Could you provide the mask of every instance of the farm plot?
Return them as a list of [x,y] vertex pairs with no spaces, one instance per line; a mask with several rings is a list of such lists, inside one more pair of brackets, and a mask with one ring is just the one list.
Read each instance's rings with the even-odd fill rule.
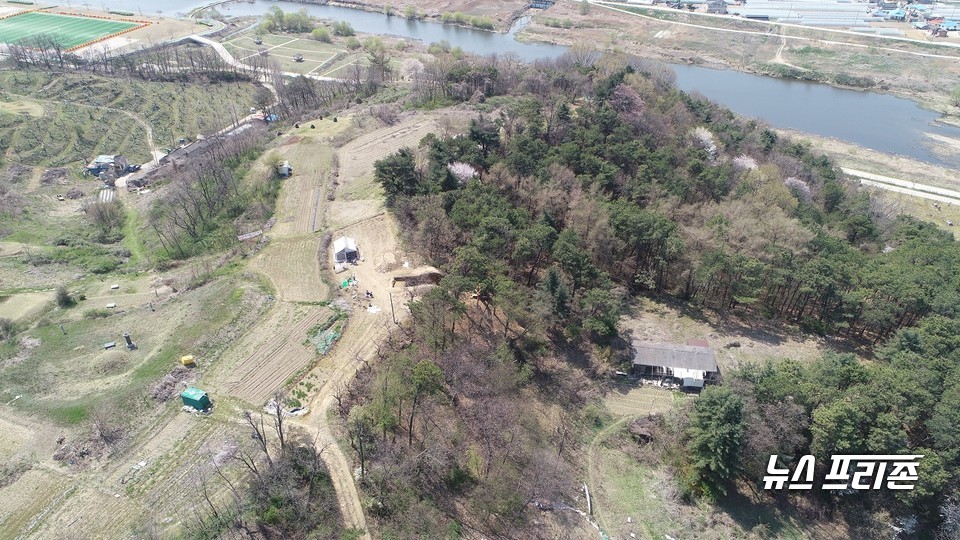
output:
[[38,117],[44,115],[44,109],[42,105],[33,101],[27,100],[3,100],[3,96],[0,96],[0,113],[4,113],[20,115],[24,115]]
[[16,454],[31,435],[32,431],[27,427],[14,423],[6,418],[0,417],[0,462],[9,463],[12,456]]
[[278,154],[293,166],[294,172],[292,176],[284,181],[285,185],[278,201],[276,216],[277,222],[272,231],[273,237],[284,237],[315,232],[323,227],[323,207],[326,203],[334,176],[334,153],[329,144],[315,138],[293,136],[294,144],[286,144],[278,149]]
[[256,404],[264,403],[272,393],[284,387],[285,383],[298,371],[308,366],[316,357],[315,349],[304,344],[310,328],[328,319],[334,312],[328,308],[317,306],[299,306],[283,303],[276,307],[269,321],[260,325],[261,329],[252,334],[240,350],[254,350],[247,354],[240,353],[233,355],[242,359],[230,367],[230,374],[222,385],[227,392],[248,402]]
[[119,86],[114,79],[86,74],[50,74],[39,72],[2,72],[0,76],[0,90],[21,100],[26,96],[43,105],[46,111],[42,118],[0,114],[0,154],[5,152],[20,163],[46,165],[86,162],[91,156],[99,154],[125,154],[131,162],[143,163],[150,159],[146,130],[139,120],[150,126],[156,146],[175,146],[179,138],[214,133],[231,124],[234,118],[242,117],[254,101],[256,86],[250,83],[222,84],[189,84],[141,81],[133,78]]
[[605,403],[610,412],[618,416],[639,416],[649,414],[663,413],[671,409],[675,404],[687,399],[692,399],[692,396],[659,388],[630,385],[619,385],[606,396]]
[[336,200],[331,203],[329,215],[331,227],[342,227],[374,216],[383,211],[382,189],[374,180],[374,162],[404,147],[416,148],[423,137],[439,129],[434,117],[414,116],[395,125],[372,131],[356,138],[342,147],[339,152],[341,185],[338,190]]
[[281,240],[272,241],[254,260],[252,267],[266,274],[274,286],[280,299],[289,302],[315,302],[325,300],[329,293],[329,287],[321,278],[322,267],[319,259],[325,255],[319,252],[320,238],[314,235],[306,238]]
[[0,538],[18,538],[32,531],[40,521],[72,495],[74,491],[69,478],[56,472],[45,469],[32,469],[23,474],[16,482],[0,490]]
[[[0,389],[0,399],[7,400],[16,395],[24,396],[15,403],[18,409],[43,413],[63,424],[80,424],[98,407],[142,397],[149,387],[173,367],[180,351],[213,352],[223,347],[233,332],[246,329],[246,318],[260,313],[257,302],[263,296],[251,285],[239,286],[235,280],[225,280],[179,295],[153,300],[154,308],[142,300],[128,307],[119,305],[116,310],[104,310],[106,299],[86,300],[92,308],[72,308],[84,310],[96,309],[92,317],[74,321],[64,319],[31,329],[27,335],[37,346],[21,352],[21,361],[5,367],[3,373],[4,385]],[[123,332],[130,333],[139,349],[129,352],[123,345]],[[118,345],[106,351],[103,345],[112,342]],[[119,417],[131,413],[127,410],[116,410]]]

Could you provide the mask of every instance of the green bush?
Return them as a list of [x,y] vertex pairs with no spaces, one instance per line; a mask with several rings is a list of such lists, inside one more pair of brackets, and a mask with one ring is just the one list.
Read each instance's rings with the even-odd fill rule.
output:
[[76,303],[65,286],[59,286],[56,290],[55,298],[58,306],[62,308],[67,308],[71,307]]
[[84,311],[83,316],[86,319],[95,319],[106,318],[112,315],[109,310],[100,308],[95,308]]
[[492,30],[495,28],[493,20],[487,17],[473,17],[470,19],[470,23],[473,27],[486,30]]
[[0,318],[0,340],[6,340],[11,338],[17,333],[17,329],[16,325],[12,320],[5,318]]
[[325,28],[316,28],[312,31],[311,36],[314,40],[320,41],[326,43],[332,43],[332,37],[329,31]]
[[570,29],[574,25],[570,19],[564,19],[562,20],[554,18],[549,18],[544,20],[544,24],[549,27],[558,28]]
[[338,36],[347,37],[355,35],[355,32],[349,22],[345,21],[338,21],[333,24],[333,33]]
[[441,16],[441,22],[449,24],[456,24],[465,25],[470,23],[470,17],[462,13],[458,12],[444,12]]
[[350,50],[356,50],[360,48],[362,43],[355,37],[351,37],[344,41],[344,45]]
[[833,78],[834,83],[845,86],[860,88],[869,88],[875,85],[876,83],[871,77],[851,75],[846,73],[838,73]]

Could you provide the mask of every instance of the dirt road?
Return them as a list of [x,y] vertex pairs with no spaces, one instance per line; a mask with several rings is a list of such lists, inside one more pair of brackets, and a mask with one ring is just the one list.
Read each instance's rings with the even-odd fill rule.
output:
[[[254,331],[242,337],[223,358],[217,375],[208,379],[216,390],[236,396],[256,407],[262,405],[273,392],[290,384],[299,374],[318,382],[304,404],[312,412],[291,422],[314,435],[331,475],[346,526],[367,530],[361,496],[355,484],[353,456],[345,455],[326,417],[338,389],[349,383],[363,363],[375,359],[377,344],[394,328],[390,304],[392,294],[397,321],[409,315],[404,301],[409,297],[402,287],[391,288],[393,276],[418,272],[416,263],[398,249],[396,222],[383,210],[382,193],[373,181],[373,161],[404,146],[415,146],[426,133],[438,130],[435,117],[413,116],[393,126],[380,127],[367,117],[362,123],[343,116],[338,123],[315,121],[317,129],[293,129],[274,151],[292,164],[295,173],[285,181],[276,208],[277,224],[268,232],[269,244],[252,259],[250,267],[268,278],[275,291],[275,305]],[[320,358],[305,342],[308,328],[330,316],[332,310],[322,305],[329,300],[350,312],[347,328],[330,353]],[[329,263],[331,254],[321,248],[325,231],[334,238],[345,235],[356,240],[362,259],[340,274],[333,275]],[[331,292],[330,281],[338,284],[350,276],[356,285]],[[348,138],[347,132],[357,135],[338,149],[332,141]]]

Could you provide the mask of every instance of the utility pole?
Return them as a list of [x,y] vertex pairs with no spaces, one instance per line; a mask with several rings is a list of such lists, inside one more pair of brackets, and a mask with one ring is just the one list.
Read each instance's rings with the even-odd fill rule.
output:
[[395,314],[394,305],[392,297],[392,291],[387,294],[389,295],[391,310],[392,317],[395,324],[398,324]]

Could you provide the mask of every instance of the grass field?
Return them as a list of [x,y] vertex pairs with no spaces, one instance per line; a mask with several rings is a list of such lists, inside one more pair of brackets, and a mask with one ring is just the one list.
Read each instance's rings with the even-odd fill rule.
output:
[[[331,77],[345,76],[345,69],[357,62],[366,64],[366,55],[362,50],[350,51],[340,43],[326,43],[306,38],[287,35],[275,35],[271,34],[262,36],[262,44],[255,44],[253,35],[243,35],[225,42],[224,46],[238,60],[242,62],[260,54],[259,50],[266,50],[268,55],[278,63],[284,72]],[[303,57],[303,62],[295,62],[293,56],[300,53]]]
[[[344,38],[335,38],[332,43],[326,43],[305,37],[289,34],[269,34],[261,36],[262,44],[255,44],[255,36],[247,34],[223,42],[224,47],[239,61],[246,63],[252,58],[258,56],[262,50],[286,73],[339,78],[351,78],[355,63],[365,67],[369,64],[368,53],[362,48],[354,50],[349,49]],[[391,46],[391,67],[394,71],[399,70],[401,64],[400,60],[405,55]],[[302,61],[298,62],[293,59],[296,54],[302,55]]]
[[120,32],[137,27],[138,23],[71,16],[37,12],[29,12],[20,15],[0,20],[0,42],[14,44],[24,41],[29,41],[32,37],[44,35],[53,37],[59,40],[66,50]]

